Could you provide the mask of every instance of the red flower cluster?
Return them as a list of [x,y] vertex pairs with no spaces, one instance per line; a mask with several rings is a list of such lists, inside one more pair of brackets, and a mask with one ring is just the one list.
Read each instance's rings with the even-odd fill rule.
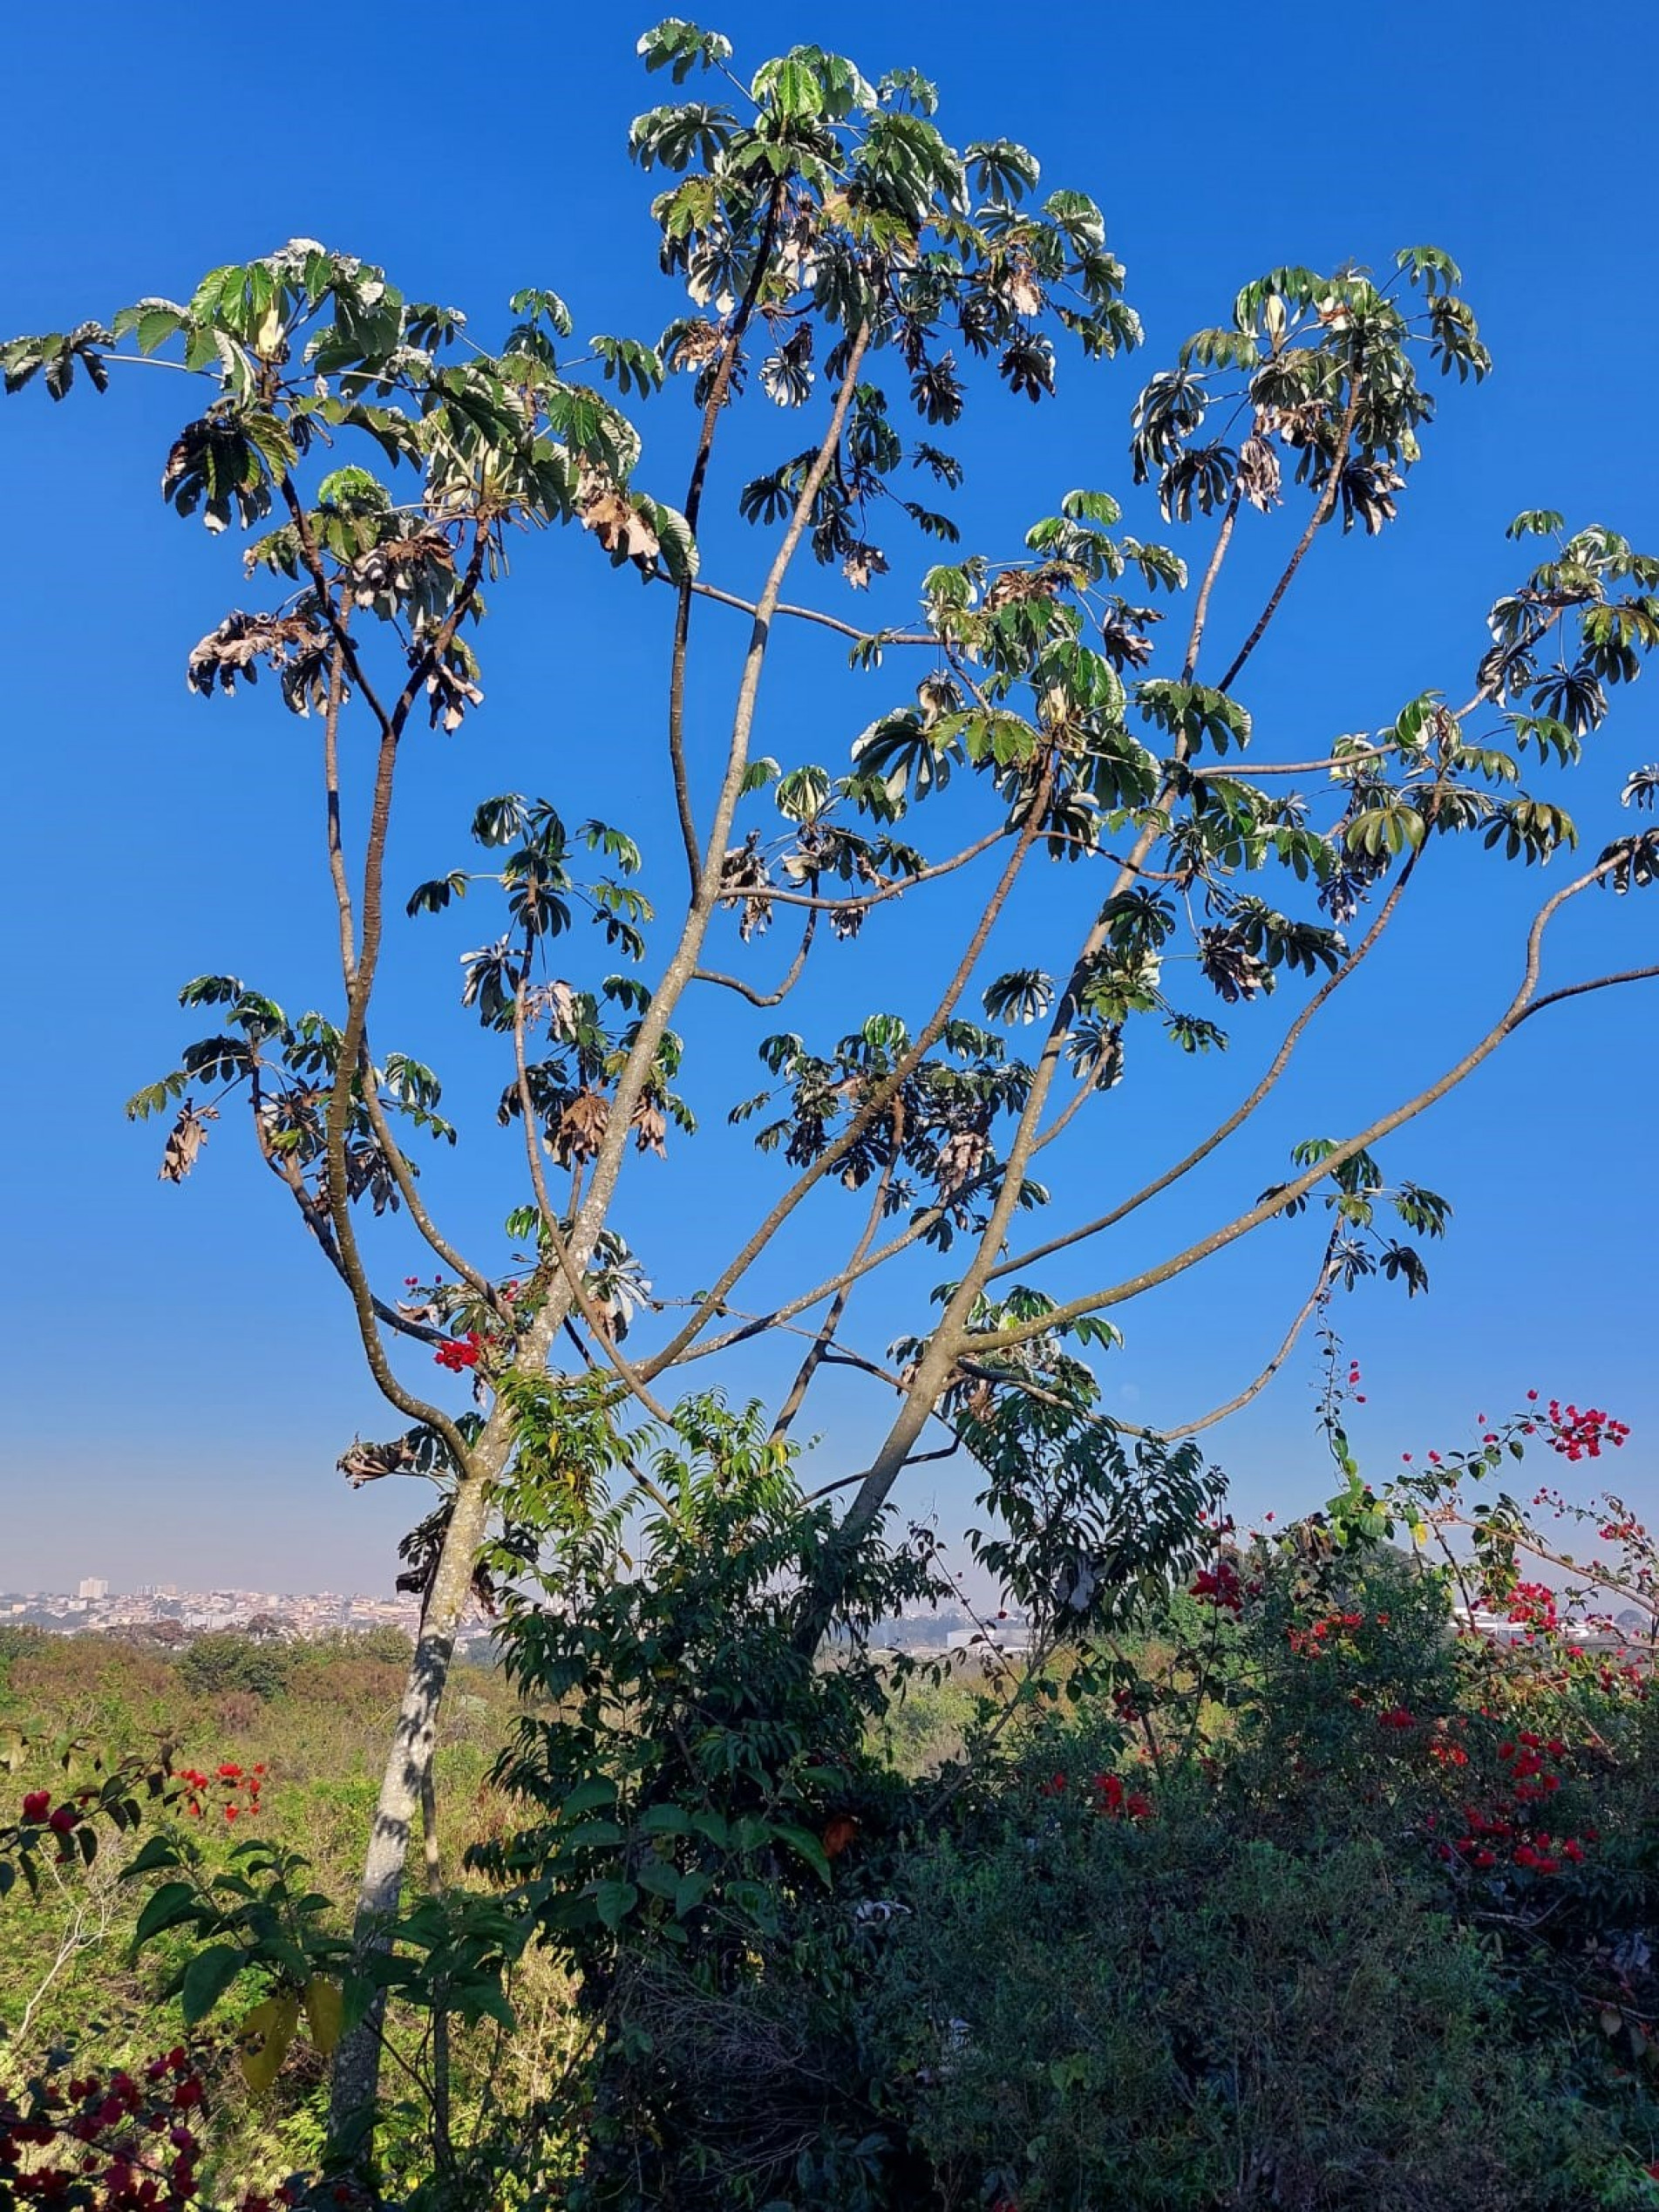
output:
[[[1522,1731],[1514,1740],[1499,1743],[1498,1755],[1506,1766],[1509,1803],[1501,1809],[1467,1805],[1463,1809],[1465,1834],[1454,1848],[1469,1867],[1481,1872],[1493,1868],[1501,1853],[1523,1871],[1545,1876],[1559,1874],[1565,1866],[1583,1862],[1587,1846],[1599,1841],[1598,1830],[1587,1827],[1582,1837],[1559,1835],[1536,1826],[1529,1807],[1544,1803],[1560,1788],[1560,1776],[1545,1762],[1565,1755],[1567,1746],[1560,1738],[1543,1739],[1534,1732]],[[1452,1856],[1452,1847],[1442,1846],[1444,1855]]]
[[1592,1459],[1600,1458],[1603,1443],[1621,1448],[1629,1433],[1628,1426],[1612,1419],[1599,1408],[1581,1411],[1570,1403],[1564,1409],[1558,1400],[1550,1400],[1547,1410],[1552,1433],[1552,1448],[1574,1463],[1587,1456]]
[[452,1372],[459,1372],[473,1368],[478,1365],[483,1348],[481,1340],[477,1331],[471,1331],[464,1337],[447,1342],[439,1346],[434,1355],[434,1362]]
[[1526,1624],[1534,1630],[1553,1630],[1560,1625],[1554,1592],[1545,1583],[1534,1582],[1518,1582],[1510,1594],[1507,1617],[1512,1623]]
[[[66,1800],[54,1807],[51,1790],[42,1789],[26,1793],[22,1802],[22,1824],[31,1827],[44,1826],[58,1839],[60,1861],[71,1855],[69,1839],[83,1825],[85,1816],[77,1805]],[[82,1802],[97,1793],[90,1791],[80,1793]]]
[[1091,1783],[1097,1810],[1108,1817],[1118,1819],[1146,1820],[1152,1817],[1153,1809],[1151,1800],[1143,1793],[1128,1790],[1122,1778],[1117,1773],[1103,1773],[1095,1774]]
[[[1287,1641],[1292,1652],[1301,1657],[1318,1657],[1330,1637],[1355,1630],[1365,1625],[1365,1615],[1361,1611],[1350,1610],[1333,1612],[1306,1628],[1292,1627],[1287,1630]],[[1379,1624],[1387,1625],[1387,1615],[1378,1614]]]
[[1231,1561],[1222,1559],[1214,1568],[1200,1570],[1189,1589],[1189,1595],[1238,1616],[1242,1610],[1243,1593],[1237,1569]]
[[[71,2077],[60,2086],[51,2073],[30,2084],[26,2107],[10,2095],[0,2095],[0,2185],[10,2192],[3,2202],[22,2206],[96,2205],[100,2212],[187,2212],[197,2203],[197,2140],[180,2115],[204,2103],[203,2083],[187,2052],[179,2046],[143,2067],[141,2082],[125,2070]],[[269,2193],[248,2193],[235,2212],[269,2212],[298,2201],[286,2186]]]
[[[185,1810],[191,1818],[202,1818],[216,1804],[228,1825],[241,1818],[255,1816],[260,1810],[260,1797],[267,1769],[265,1762],[258,1762],[247,1770],[235,1762],[221,1762],[213,1776],[197,1768],[179,1769],[177,1779],[183,1785]],[[208,1793],[216,1791],[221,1794],[211,1799]]]
[[[1152,1818],[1154,1809],[1150,1800],[1142,1793],[1129,1790],[1120,1775],[1103,1771],[1094,1775],[1088,1787],[1092,1793],[1092,1810],[1110,1818],[1143,1820]],[[1038,1787],[1038,1795],[1052,1798],[1064,1796],[1068,1787],[1068,1776],[1060,1770]]]

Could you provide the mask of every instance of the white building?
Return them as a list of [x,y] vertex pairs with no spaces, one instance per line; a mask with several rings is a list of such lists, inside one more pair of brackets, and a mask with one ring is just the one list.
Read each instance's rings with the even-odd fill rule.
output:
[[101,1600],[108,1596],[110,1585],[106,1579],[93,1577],[81,1579],[78,1586],[77,1596],[85,1600]]

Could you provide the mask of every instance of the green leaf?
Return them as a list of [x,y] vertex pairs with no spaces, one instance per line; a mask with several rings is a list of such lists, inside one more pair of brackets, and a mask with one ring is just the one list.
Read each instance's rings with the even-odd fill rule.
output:
[[764,66],[754,81],[753,96],[758,104],[770,106],[783,118],[793,120],[818,115],[824,105],[824,88],[813,71],[798,57],[792,55]]
[[186,1970],[181,1984],[181,2003],[185,2025],[194,2027],[209,2014],[242,1970],[246,1962],[244,1951],[224,1945],[213,1945],[194,1956]]
[[648,1807],[641,1814],[636,1825],[641,1833],[684,1834],[690,1833],[690,1819],[684,1808],[677,1804],[660,1803]]
[[636,1909],[639,1901],[639,1891],[634,1883],[608,1879],[595,1885],[593,1894],[595,1907],[601,1923],[614,1931],[619,1929],[623,1919]]
[[643,58],[648,72],[670,67],[673,83],[683,83],[693,69],[715,67],[731,58],[731,43],[718,33],[704,32],[690,22],[670,17],[643,35],[637,43],[636,52]]
[[158,1834],[149,1838],[123,1871],[122,1880],[129,1880],[146,1873],[177,1866],[181,1862],[179,1848],[172,1839]]
[[561,1803],[559,1815],[561,1821],[572,1821],[603,1807],[609,1808],[615,1805],[616,1794],[615,1785],[606,1778],[595,1776],[577,1785]]
[[165,1883],[150,1897],[139,1918],[134,1936],[135,1945],[141,1946],[162,1930],[196,1916],[201,1907],[194,1885],[184,1881]]
[[774,798],[778,811],[790,820],[813,821],[822,812],[831,795],[831,780],[826,770],[813,764],[790,772],[779,779]]
[[830,1861],[819,1838],[805,1828],[788,1824],[770,1823],[772,1834],[805,1860],[827,1886],[833,1880]]

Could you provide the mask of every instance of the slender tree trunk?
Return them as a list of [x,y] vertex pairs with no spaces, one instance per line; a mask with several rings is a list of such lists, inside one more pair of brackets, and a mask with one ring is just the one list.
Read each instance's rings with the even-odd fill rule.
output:
[[[490,1508],[492,1487],[483,1471],[476,1468],[461,1479],[428,1596],[377,1806],[353,1925],[357,1971],[390,1949],[408,1853],[431,1769],[440,1705]],[[383,1999],[338,2046],[333,2068],[330,2121],[330,2147],[347,2163],[366,2168],[371,2156],[374,2110],[377,2095]]]

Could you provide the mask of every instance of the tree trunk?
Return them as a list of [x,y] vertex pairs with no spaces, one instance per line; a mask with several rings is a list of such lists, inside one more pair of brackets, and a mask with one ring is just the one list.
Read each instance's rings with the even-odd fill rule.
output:
[[[439,1708],[490,1508],[491,1485],[475,1471],[461,1480],[426,1602],[371,1829],[354,1923],[355,1965],[358,1972],[390,1948],[409,1848],[432,1765]],[[371,2163],[384,1998],[338,2045],[332,2072],[329,2141],[334,2156],[364,2174]]]

